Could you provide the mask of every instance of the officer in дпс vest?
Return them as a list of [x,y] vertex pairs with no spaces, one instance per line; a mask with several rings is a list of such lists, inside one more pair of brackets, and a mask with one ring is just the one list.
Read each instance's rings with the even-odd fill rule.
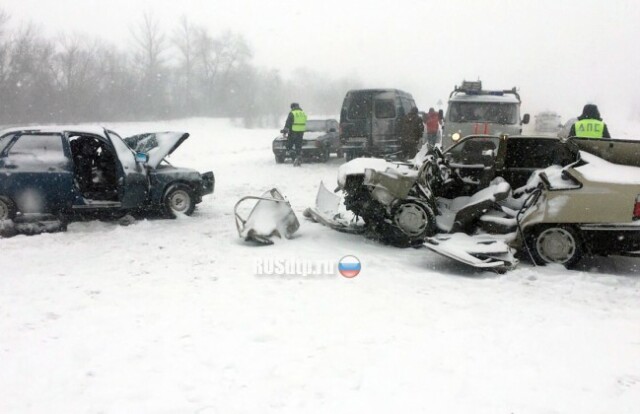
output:
[[287,118],[284,129],[287,134],[287,142],[286,146],[288,151],[295,147],[294,166],[299,166],[301,163],[301,157],[303,140],[303,136],[306,129],[306,124],[307,116],[297,103],[291,103],[291,110]]
[[570,130],[569,137],[576,137],[597,139],[604,138],[611,138],[606,124],[602,120],[597,106],[592,104],[588,104],[584,106],[582,115],[578,116],[578,121],[574,123]]

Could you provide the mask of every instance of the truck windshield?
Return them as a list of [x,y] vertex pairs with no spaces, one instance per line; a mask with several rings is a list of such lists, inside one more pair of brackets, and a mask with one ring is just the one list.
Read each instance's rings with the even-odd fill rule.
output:
[[519,121],[518,117],[517,104],[513,103],[476,102],[452,102],[450,105],[448,118],[450,122],[485,122],[501,124],[517,124]]

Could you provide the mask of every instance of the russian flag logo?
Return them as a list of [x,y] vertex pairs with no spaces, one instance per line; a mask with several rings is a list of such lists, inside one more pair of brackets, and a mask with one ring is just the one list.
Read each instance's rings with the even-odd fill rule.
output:
[[340,259],[338,269],[341,275],[347,278],[352,278],[356,276],[360,273],[361,269],[361,264],[358,258],[351,255],[347,255]]

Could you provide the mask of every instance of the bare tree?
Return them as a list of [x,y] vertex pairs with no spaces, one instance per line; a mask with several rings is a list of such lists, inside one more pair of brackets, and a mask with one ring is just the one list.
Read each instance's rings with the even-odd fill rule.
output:
[[164,33],[162,33],[158,22],[151,13],[144,13],[142,23],[133,30],[132,34],[134,41],[134,62],[140,72],[141,79],[140,88],[136,93],[143,98],[139,103],[139,112],[150,112],[155,116],[162,116],[165,109],[165,79],[166,71],[164,53],[168,47]]
[[194,103],[193,92],[195,71],[194,69],[196,57],[196,51],[195,42],[196,44],[197,29],[188,20],[186,16],[182,16],[177,29],[175,30],[172,38],[172,42],[178,52],[178,66],[177,70],[178,78],[176,95],[181,98],[178,104],[181,114],[193,114],[194,110]]

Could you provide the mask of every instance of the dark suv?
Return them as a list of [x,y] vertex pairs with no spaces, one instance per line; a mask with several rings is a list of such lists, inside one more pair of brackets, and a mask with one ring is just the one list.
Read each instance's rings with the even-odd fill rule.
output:
[[340,116],[340,139],[347,161],[363,155],[368,155],[380,157],[386,157],[400,152],[399,133],[402,119],[416,104],[411,94],[397,89],[364,89],[348,91],[344,99]]

